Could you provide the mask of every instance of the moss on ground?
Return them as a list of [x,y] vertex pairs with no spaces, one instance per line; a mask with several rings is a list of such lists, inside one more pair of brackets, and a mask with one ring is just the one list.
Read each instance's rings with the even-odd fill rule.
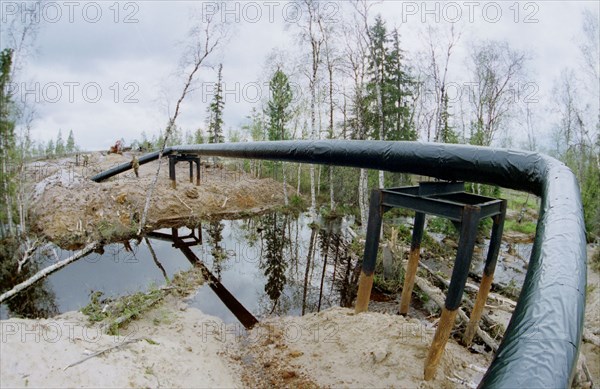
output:
[[146,292],[139,292],[114,299],[110,298],[102,298],[103,293],[98,291],[92,293],[90,299],[90,303],[81,310],[88,318],[91,323],[100,323],[103,327],[107,328],[107,333],[111,335],[117,335],[120,329],[139,317],[170,294],[179,297],[188,295],[199,287],[204,281],[200,267],[194,267],[187,271],[177,273],[166,287],[158,288],[154,285]]

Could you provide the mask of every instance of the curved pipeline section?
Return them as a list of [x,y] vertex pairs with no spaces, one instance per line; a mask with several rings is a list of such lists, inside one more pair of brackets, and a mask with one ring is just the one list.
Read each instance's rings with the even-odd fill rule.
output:
[[582,207],[578,184],[573,174],[563,163],[544,155],[530,152],[460,145],[432,144],[413,142],[353,141],[284,141],[269,142],[190,145],[173,147],[165,150],[165,155],[175,152],[238,158],[249,158],[355,167],[416,174],[447,180],[462,180],[496,185],[536,194],[542,198],[535,239],[524,284],[517,305],[498,351],[479,387],[568,387],[575,369],[584,321],[586,277],[586,241]]

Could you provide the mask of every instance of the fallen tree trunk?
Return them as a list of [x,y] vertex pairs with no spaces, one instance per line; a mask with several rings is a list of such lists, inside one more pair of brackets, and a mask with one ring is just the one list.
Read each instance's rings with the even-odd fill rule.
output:
[[600,337],[594,334],[593,332],[586,328],[584,328],[583,333],[583,340],[586,342],[591,343],[598,347],[600,347]]
[[37,282],[50,274],[75,261],[83,257],[95,249],[99,246],[99,242],[96,241],[89,244],[81,250],[70,257],[45,268],[41,270],[25,281],[17,285],[10,290],[0,295],[0,303],[1,303]]
[[[415,276],[415,283],[419,288],[423,292],[429,296],[440,308],[444,308],[445,304],[445,299],[440,289],[430,283],[425,279],[419,276]],[[485,344],[489,346],[494,352],[498,350],[498,345],[496,341],[492,339],[490,335],[477,326],[476,333],[482,340]],[[460,319],[466,323],[468,323],[469,319],[462,309],[458,307],[458,315]]]
[[[514,309],[516,306],[516,302],[506,297],[493,292],[489,292],[487,298],[497,300],[498,302],[506,304],[509,307],[506,309]],[[433,276],[447,287],[449,286],[449,281],[445,279],[437,274],[430,268],[421,261],[419,261],[419,266],[425,270]],[[479,289],[477,285],[467,282],[466,283],[464,288],[477,293]],[[512,312],[512,310],[509,311]]]

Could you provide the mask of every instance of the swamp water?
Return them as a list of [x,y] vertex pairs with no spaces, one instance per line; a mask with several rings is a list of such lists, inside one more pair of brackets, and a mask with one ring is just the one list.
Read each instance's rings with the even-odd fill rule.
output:
[[[203,223],[201,229],[202,241],[189,246],[193,253],[238,301],[258,319],[272,314],[283,315],[298,315],[334,306],[350,306],[356,290],[358,256],[349,254],[348,226],[353,224],[347,217],[327,222],[319,218],[315,223],[307,213],[296,216],[273,213],[245,219]],[[0,306],[0,320],[13,316],[36,317],[50,317],[63,312],[78,310],[87,305],[93,292],[102,292],[102,298],[114,298],[162,286],[178,272],[188,270],[193,266],[183,253],[170,241],[150,237],[139,241],[130,240],[128,249],[123,243],[105,245],[103,254],[93,253],[54,273]],[[522,284],[532,245],[502,242],[494,282],[503,287]],[[226,323],[238,323],[237,318],[205,282],[187,303],[207,314],[219,317]],[[50,247],[29,266],[30,275],[40,269],[56,262],[55,256],[62,260],[74,253]],[[474,254],[472,270],[476,274],[481,274],[485,255],[489,246],[488,238]],[[178,237],[184,237],[192,233],[199,238],[198,229],[192,230],[184,227],[177,230]],[[450,268],[442,270],[440,261],[422,259],[433,269],[451,272]],[[435,241],[442,244],[443,234],[429,233]],[[412,225],[412,220],[403,218],[392,223]],[[170,228],[157,231],[164,235],[174,234]]]
[[[303,311],[310,312],[340,304],[343,294],[348,292],[349,277],[353,272],[346,272],[346,266],[356,267],[356,260],[350,260],[346,252],[348,239],[346,231],[349,221],[345,218],[332,221],[317,220],[315,230],[311,229],[312,220],[308,214],[293,216],[273,213],[246,219],[203,223],[200,229],[202,241],[189,246],[192,251],[246,309],[259,319],[272,313],[280,315],[300,315]],[[93,292],[102,292],[102,298],[113,298],[162,286],[178,272],[190,269],[193,265],[172,242],[150,237],[139,241],[129,241],[129,246],[119,243],[105,245],[103,254],[93,253],[57,271],[0,307],[0,318],[5,319],[11,316],[46,317],[69,311],[78,310],[87,305]],[[228,323],[237,323],[236,317],[223,303],[206,282],[187,303],[207,314],[216,316]],[[70,256],[74,252],[48,247],[43,255],[37,256],[33,267],[37,270]],[[193,233],[198,238],[198,229],[179,228],[176,232],[180,238]],[[156,232],[169,235],[174,232],[170,229],[163,229]],[[323,265],[327,257],[327,264],[323,272]]]

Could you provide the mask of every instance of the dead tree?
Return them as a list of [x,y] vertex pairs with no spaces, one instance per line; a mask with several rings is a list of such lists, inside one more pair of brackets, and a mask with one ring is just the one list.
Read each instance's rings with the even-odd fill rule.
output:
[[152,196],[154,190],[159,177],[163,153],[180,112],[180,106],[190,91],[196,75],[207,59],[223,42],[227,36],[227,25],[219,22],[214,19],[214,15],[202,15],[202,20],[203,26],[197,26],[190,31],[191,43],[184,55],[183,62],[185,68],[187,64],[190,69],[184,84],[182,92],[176,104],[174,113],[169,119],[168,123],[165,130],[165,135],[159,153],[157,171],[148,189],[145,204],[138,231],[138,236],[144,230]]

